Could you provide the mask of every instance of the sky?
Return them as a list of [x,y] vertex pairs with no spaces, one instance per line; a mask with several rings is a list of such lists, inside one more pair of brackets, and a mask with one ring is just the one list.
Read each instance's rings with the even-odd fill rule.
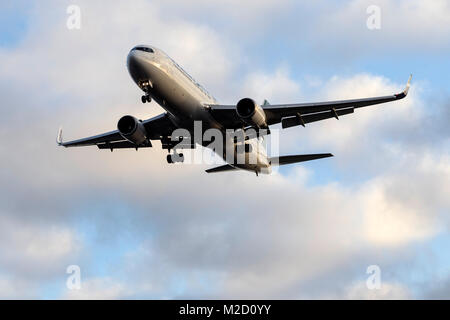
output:
[[[179,299],[183,298],[324,299],[450,299],[450,88],[450,1],[395,0],[301,1],[283,0],[235,1],[174,1],[70,1],[18,1],[0,3],[0,128],[3,138],[0,147],[0,299]],[[335,157],[286,167],[265,176],[242,172],[207,175],[207,164],[168,165],[158,142],[146,150],[99,150],[95,147],[66,149],[57,147],[55,140],[58,127],[62,124],[66,141],[115,129],[118,119],[128,113],[145,120],[164,111],[156,103],[141,104],[139,91],[126,70],[126,55],[135,44],[154,45],[168,54],[223,104],[232,104],[245,97],[277,103],[294,103],[368,97],[401,92],[411,72],[414,76],[408,97],[398,102],[360,109],[347,116],[280,131],[280,155],[331,152]],[[80,29],[67,28],[67,7],[76,4],[82,13]],[[81,289],[67,287],[67,268],[72,265],[79,266]],[[380,10],[380,29],[369,29],[367,8],[375,4]],[[367,286],[369,265],[380,269],[380,288]]]

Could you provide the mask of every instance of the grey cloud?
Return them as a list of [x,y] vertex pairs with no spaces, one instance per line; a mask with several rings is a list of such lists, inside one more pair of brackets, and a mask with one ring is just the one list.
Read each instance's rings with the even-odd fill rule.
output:
[[[350,187],[339,181],[315,187],[307,187],[307,169],[299,168],[288,177],[277,175],[256,178],[246,173],[210,176],[203,172],[204,166],[170,166],[164,163],[164,153],[156,148],[137,152],[100,152],[95,148],[65,150],[57,148],[54,142],[57,127],[63,120],[68,138],[109,130],[123,113],[132,113],[144,117],[160,110],[156,106],[139,104],[138,91],[131,82],[124,66],[127,49],[137,42],[149,42],[163,47],[202,82],[206,80],[219,91],[242,86],[252,87],[251,74],[239,81],[227,69],[238,70],[242,62],[233,60],[235,55],[227,55],[230,43],[223,39],[220,31],[176,16],[165,22],[158,18],[158,8],[142,1],[133,9],[125,2],[104,6],[82,2],[87,14],[82,35],[55,27],[63,18],[37,23],[42,29],[30,30],[28,46],[1,52],[2,72],[0,77],[2,102],[1,132],[6,137],[1,146],[2,163],[0,191],[2,218],[15,221],[7,234],[12,248],[0,247],[2,257],[9,257],[10,262],[0,261],[9,281],[34,288],[57,277],[57,272],[70,261],[65,251],[53,254],[54,259],[47,261],[44,256],[51,250],[46,246],[63,237],[50,234],[52,227],[77,236],[80,221],[92,224],[95,236],[91,243],[73,241],[80,247],[73,258],[83,264],[93,276],[87,279],[92,296],[123,297],[312,297],[326,295],[327,291],[335,291],[337,296],[345,296],[343,289],[360,277],[360,267],[370,261],[380,247],[391,253],[381,261],[395,268],[399,255],[411,241],[425,241],[439,232],[434,229],[435,213],[447,209],[445,182],[447,161],[442,159],[442,167],[435,170],[436,156],[446,140],[444,120],[449,110],[443,107],[444,115],[425,116],[426,128],[414,141],[422,139],[424,149],[433,140],[436,146],[427,151],[431,155],[430,168],[420,171],[411,166],[404,170],[391,156],[385,161],[374,161],[366,143],[395,135],[400,150],[409,150],[415,145],[407,137],[417,131],[418,123],[394,123],[398,118],[362,131],[369,136],[352,148],[357,157],[347,157],[343,171],[348,174],[365,163],[376,168],[367,181]],[[388,199],[387,203],[400,203],[403,208],[420,207],[419,218],[430,224],[431,234],[418,239],[412,234],[403,245],[375,244],[364,234],[365,188],[373,184]],[[138,245],[130,250],[104,279],[97,279],[94,270],[98,262],[93,252],[99,248],[112,249],[128,237]],[[25,253],[23,243],[32,243],[33,236],[20,238],[20,231],[28,228],[44,239],[36,244],[45,258],[34,256],[31,260]],[[16,268],[24,262],[41,266],[42,272],[33,273],[28,268]],[[305,138],[314,138],[328,123],[314,130],[311,126]],[[339,279],[332,286],[325,280],[333,274]],[[204,62],[218,67],[210,74]],[[421,180],[422,184],[411,186],[410,179]],[[31,47],[37,49],[31,58],[26,54]],[[107,204],[120,207],[118,211],[110,210]],[[355,113],[354,118],[339,124],[345,126],[357,117]],[[17,130],[20,125],[28,130]]]

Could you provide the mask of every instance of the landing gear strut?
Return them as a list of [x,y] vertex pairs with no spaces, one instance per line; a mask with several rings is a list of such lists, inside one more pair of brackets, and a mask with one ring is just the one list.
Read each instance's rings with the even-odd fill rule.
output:
[[168,154],[167,157],[167,162],[170,164],[178,162],[184,162],[184,155],[181,153],[177,154]]

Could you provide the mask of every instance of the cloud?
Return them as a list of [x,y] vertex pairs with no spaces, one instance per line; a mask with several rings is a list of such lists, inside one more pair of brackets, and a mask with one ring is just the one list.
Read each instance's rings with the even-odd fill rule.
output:
[[3,271],[7,271],[13,274],[35,278],[51,276],[61,268],[72,258],[77,257],[80,246],[80,242],[74,231],[64,226],[58,225],[44,225],[28,224],[20,219],[12,217],[3,213],[0,217],[1,244],[0,249],[1,255],[0,262]]
[[26,281],[24,281],[19,277],[13,277],[9,274],[4,275],[0,275],[0,298],[4,300],[5,299],[31,299],[36,296],[37,292],[37,288],[33,285]]
[[[62,298],[173,298],[178,297],[217,298],[340,297],[345,298],[412,297],[407,284],[389,279],[384,290],[375,295],[365,292],[360,281],[368,264],[377,263],[393,270],[415,254],[408,249],[417,242],[426,243],[447,230],[442,225],[442,212],[448,212],[449,168],[447,123],[449,111],[436,101],[428,112],[421,81],[415,82],[407,99],[384,106],[357,110],[353,115],[283,132],[283,152],[299,152],[300,148],[331,150],[336,156],[325,168],[311,163],[259,178],[243,172],[211,176],[203,172],[204,166],[172,166],[167,164],[157,142],[152,150],[102,152],[95,148],[59,149],[54,142],[57,126],[63,122],[67,139],[111,130],[120,116],[129,112],[143,119],[162,111],[154,103],[144,106],[139,103],[139,91],[126,73],[125,60],[128,50],[137,43],[150,43],[162,48],[199,81],[225,100],[236,101],[245,94],[261,102],[265,97],[272,103],[308,100],[345,99],[397,92],[404,84],[369,73],[302,79],[294,79],[291,65],[284,63],[256,68],[253,60],[259,58],[246,47],[257,38],[257,29],[269,30],[271,24],[250,26],[247,32],[236,32],[212,23],[190,19],[183,14],[163,15],[168,4],[139,1],[131,7],[125,0],[105,5],[80,1],[84,18],[80,33],[65,30],[65,8],[62,4],[45,16],[43,7],[34,8],[35,23],[20,46],[0,51],[2,111],[0,131],[6,138],[0,147],[3,168],[0,172],[2,242],[0,259],[2,296],[42,296],[42,286],[64,271],[67,264],[83,265],[82,291],[62,292]],[[261,20],[273,10],[274,1],[262,6],[250,3],[238,15]],[[319,174],[331,176],[323,182],[315,183]],[[113,252],[111,259],[97,258],[108,251]],[[242,20],[235,28],[248,26],[248,20]]]
[[[432,238],[441,231],[429,215],[448,206],[444,201],[439,208],[437,203],[417,212],[416,202],[403,202],[390,194],[389,183],[372,181],[354,191],[338,183],[314,188],[307,187],[303,175],[286,178],[277,175],[255,181],[244,181],[238,176],[218,177],[216,184],[198,177],[199,185],[209,185],[202,194],[202,206],[210,210],[200,210],[195,196],[179,190],[173,190],[179,195],[176,202],[183,210],[150,209],[139,220],[139,225],[144,226],[156,223],[163,232],[153,233],[145,243],[146,250],[137,251],[124,266],[131,267],[124,273],[131,275],[129,282],[142,284],[142,278],[153,287],[146,293],[151,296],[166,296],[172,282],[187,283],[184,290],[173,289],[168,297],[195,298],[209,297],[228,298],[250,298],[290,297],[289,292],[295,292],[298,297],[308,283],[346,265],[353,266],[355,257],[364,256],[369,257],[379,248],[399,253],[410,243]],[[195,277],[199,272],[213,287],[208,290],[198,288],[203,277]],[[379,193],[395,199],[390,201],[377,202]],[[150,200],[142,203],[141,208],[154,208]],[[404,255],[389,257],[390,261],[403,261]],[[235,199],[232,203],[226,200],[237,194],[246,195]],[[382,264],[386,258],[376,257],[374,262]],[[217,199],[216,190],[221,190],[222,200]],[[363,265],[358,272],[364,276],[365,270]],[[417,230],[417,221],[423,222],[420,226],[423,230]],[[160,201],[167,204],[168,199],[163,196]],[[134,201],[142,201],[143,197],[138,196]],[[374,186],[378,192],[368,192]],[[353,274],[355,270],[342,272]],[[296,177],[302,179],[294,183]]]
[[[325,8],[315,5],[315,21],[308,21],[312,24],[313,34],[306,34],[308,41],[315,46],[318,51],[322,51],[326,48],[333,48],[340,57],[354,58],[361,53],[372,53],[383,54],[386,49],[394,53],[406,53],[410,50],[432,52],[439,54],[440,50],[448,49],[449,42],[441,40],[450,36],[450,23],[449,19],[450,7],[447,1],[441,0],[430,3],[418,0],[409,1],[405,0],[400,1],[384,0],[374,3],[368,0],[352,0],[344,3],[332,2]],[[380,7],[380,29],[374,30],[368,30],[366,23],[370,15],[366,11],[371,4]],[[437,24],[442,27],[436,28]]]
[[[446,230],[439,225],[439,218],[449,205],[448,195],[450,176],[450,163],[448,155],[432,157],[431,155],[424,155],[419,162],[414,164],[414,168],[406,168],[400,173],[386,177],[384,183],[384,194],[374,189],[372,196],[369,190],[368,195],[373,198],[368,202],[368,207],[373,209],[380,208],[379,212],[372,212],[372,216],[368,222],[370,234],[377,229],[381,232],[377,234],[373,233],[374,240],[396,242],[384,232],[391,230],[391,235],[395,238],[406,240],[411,237],[418,239],[425,237],[434,229]],[[394,210],[398,211],[397,213],[390,211],[387,206]],[[405,225],[405,221],[410,221],[410,225]]]
[[185,1],[175,0],[169,1],[155,1],[160,5],[182,15],[187,15],[194,19],[201,19],[202,16],[207,15],[208,18],[214,17],[216,19],[226,19],[230,25],[226,28],[232,28],[237,25],[240,26],[244,25],[248,28],[264,28],[264,23],[269,22],[264,18],[269,15],[276,16],[277,13],[286,13],[292,8],[295,2],[291,0],[262,0],[258,1],[254,0],[247,1],[243,3],[237,0],[224,0],[211,2],[206,0],[195,0],[188,4]]
[[348,288],[344,296],[345,299],[360,300],[372,300],[376,299],[393,300],[410,299],[411,295],[407,288],[400,284],[396,283],[383,283],[380,289],[375,289],[371,290],[367,289],[365,281],[364,282],[356,283],[352,286]]
[[424,298],[427,299],[433,299],[437,300],[442,299],[449,299],[450,297],[450,280],[449,282],[447,278],[446,280],[441,281],[437,281],[435,282],[433,287],[425,293]]
[[96,278],[83,281],[79,290],[75,289],[71,290],[67,290],[65,295],[62,299],[87,300],[85,299],[94,300],[109,300],[122,298],[126,297],[125,289],[123,285],[109,278]]
[[243,85],[241,96],[248,96],[255,100],[261,105],[266,98],[269,102],[273,100],[278,101],[282,100],[287,101],[297,101],[300,94],[300,88],[299,84],[289,77],[288,68],[286,67],[280,67],[271,74],[268,74],[264,72],[257,72],[249,73],[244,81],[244,87]]

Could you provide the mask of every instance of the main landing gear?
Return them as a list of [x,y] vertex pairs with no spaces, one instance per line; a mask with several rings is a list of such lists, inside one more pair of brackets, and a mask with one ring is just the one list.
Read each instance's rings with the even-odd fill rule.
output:
[[170,152],[167,156],[167,161],[170,165],[171,164],[179,162],[181,163],[184,162],[184,155],[182,153],[176,154],[178,153],[170,154]]
[[146,94],[145,96],[144,94],[141,98],[142,103],[146,103],[146,102],[150,103],[152,99],[151,99],[150,95]]

